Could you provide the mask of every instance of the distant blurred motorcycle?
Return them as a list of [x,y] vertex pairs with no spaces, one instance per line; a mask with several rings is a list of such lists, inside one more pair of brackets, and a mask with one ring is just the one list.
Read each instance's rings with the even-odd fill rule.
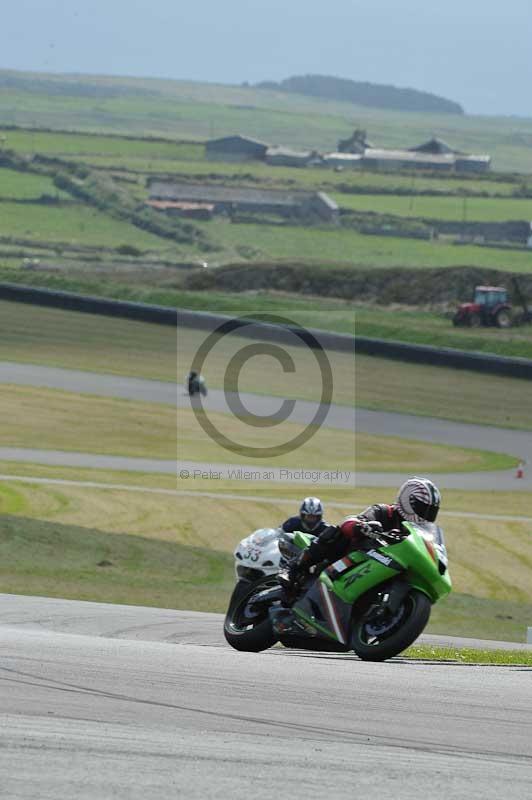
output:
[[187,392],[191,397],[197,394],[201,394],[203,396],[207,396],[207,387],[204,378],[198,373],[191,371],[187,377]]

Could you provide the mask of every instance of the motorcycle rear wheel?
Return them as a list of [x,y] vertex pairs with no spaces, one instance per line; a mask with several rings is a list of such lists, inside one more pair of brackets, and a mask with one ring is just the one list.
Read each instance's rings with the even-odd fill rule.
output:
[[429,619],[431,608],[431,600],[422,592],[413,588],[405,598],[395,618],[389,620],[388,627],[385,621],[372,619],[365,615],[355,623],[351,644],[354,651],[362,660],[373,661],[382,661],[397,655],[413,643],[424,629]]
[[269,588],[272,584],[272,576],[250,584],[246,590],[240,581],[235,587],[224,622],[224,635],[227,642],[236,650],[247,652],[259,652],[269,648],[277,642],[277,637],[273,630],[267,608],[255,615],[249,605],[249,599],[255,594],[264,589]]

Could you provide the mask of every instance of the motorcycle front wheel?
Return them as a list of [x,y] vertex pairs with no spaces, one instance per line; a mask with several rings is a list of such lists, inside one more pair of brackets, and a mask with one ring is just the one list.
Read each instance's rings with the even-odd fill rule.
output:
[[395,614],[390,612],[384,613],[376,602],[355,624],[351,642],[353,650],[361,659],[369,661],[382,661],[397,655],[411,645],[423,631],[429,619],[431,608],[431,602],[425,594],[413,588],[406,597]]
[[277,637],[274,633],[268,613],[269,607],[265,605],[253,606],[252,599],[255,594],[276,584],[277,580],[270,577],[248,584],[247,590],[240,581],[235,587],[224,622],[224,635],[227,642],[236,650],[250,652],[259,652],[269,648],[277,642]]

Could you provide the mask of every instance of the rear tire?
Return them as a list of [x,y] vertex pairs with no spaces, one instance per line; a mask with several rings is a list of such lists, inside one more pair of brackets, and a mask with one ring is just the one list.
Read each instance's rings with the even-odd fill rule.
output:
[[351,644],[354,651],[362,660],[373,661],[382,661],[397,655],[413,643],[423,631],[430,617],[431,602],[425,594],[413,588],[405,598],[398,612],[403,614],[396,627],[385,630],[379,636],[378,629],[382,623],[363,617],[355,623]]
[[255,615],[248,607],[248,600],[255,594],[262,590],[270,587],[276,583],[276,579],[270,576],[253,583],[246,583],[240,580],[235,586],[224,622],[224,635],[227,642],[236,650],[247,652],[259,652],[269,648],[277,642],[277,637],[274,633],[268,613],[268,608],[265,608],[265,613]]
[[496,315],[495,319],[495,323],[498,328],[505,329],[511,327],[512,323],[512,319],[510,314],[507,309],[500,309]]

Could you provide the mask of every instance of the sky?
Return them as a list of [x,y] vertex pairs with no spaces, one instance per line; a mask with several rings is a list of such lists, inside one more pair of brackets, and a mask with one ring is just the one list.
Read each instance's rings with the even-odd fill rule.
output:
[[532,0],[507,0],[503,4],[488,0],[345,0],[217,0],[71,0],[2,0],[2,21],[0,27],[0,68],[38,71],[157,77],[231,84],[283,79],[292,75],[314,73],[418,89],[438,94],[462,104],[467,113],[532,116]]

